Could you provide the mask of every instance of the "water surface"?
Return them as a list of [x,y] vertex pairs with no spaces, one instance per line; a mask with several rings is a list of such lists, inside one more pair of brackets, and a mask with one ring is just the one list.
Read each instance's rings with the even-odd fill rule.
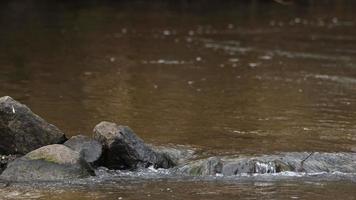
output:
[[[64,131],[69,136],[80,133],[90,135],[94,126],[100,121],[107,120],[131,126],[146,142],[158,145],[181,144],[201,149],[211,155],[264,154],[292,151],[356,151],[356,15],[352,1],[331,2],[327,5],[313,1],[309,4],[286,6],[266,1],[214,2],[171,2],[149,3],[136,2],[88,1],[73,4],[63,1],[44,2],[40,1],[5,1],[0,3],[0,96],[8,95],[26,104],[35,112]],[[285,181],[264,184],[250,180],[242,183],[178,181],[137,182],[94,186],[94,193],[89,186],[70,190],[52,189],[37,197],[44,199],[52,195],[67,199],[116,199],[121,196],[126,199],[150,198],[146,193],[152,193],[151,198],[204,199],[229,199],[233,197],[256,198],[263,194],[270,199],[306,198],[351,199],[355,196],[353,181],[317,181],[311,185],[301,179],[292,183]],[[0,190],[9,200],[16,189]],[[27,198],[26,193],[21,191],[14,198]],[[160,191],[171,187],[175,192]]]

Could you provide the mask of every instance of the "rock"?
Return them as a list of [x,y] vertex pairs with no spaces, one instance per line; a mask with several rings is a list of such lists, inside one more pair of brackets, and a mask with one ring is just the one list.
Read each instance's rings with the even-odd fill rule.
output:
[[108,122],[100,122],[94,129],[94,138],[100,142],[103,146],[103,159],[102,164],[110,169],[130,169],[145,168],[153,165],[156,168],[168,168],[174,165],[173,163],[168,157],[156,152],[150,147],[143,142],[129,127],[125,126],[121,126],[114,123]]
[[280,160],[292,166],[295,171],[310,173],[321,172],[333,172],[352,173],[356,173],[356,153],[345,153],[347,152],[332,153],[316,152],[310,153],[304,152],[302,153],[287,153],[282,156]]
[[84,160],[88,163],[93,164],[99,160],[102,154],[102,147],[101,143],[96,140],[95,140],[83,135],[78,135],[72,137],[63,144],[75,151],[80,153]]
[[356,173],[356,153],[322,153],[293,152],[289,153],[284,153],[276,155],[269,155],[253,157],[240,156],[238,157],[212,157],[208,159],[203,159],[189,162],[189,163],[176,167],[177,172],[190,175],[215,175],[216,173],[220,173],[226,176],[229,176],[241,174],[253,174],[278,173],[287,171],[311,173],[324,172]]
[[6,188],[10,186],[10,183],[7,181],[0,180],[0,189],[2,189]]
[[277,173],[285,171],[293,171],[293,167],[288,164],[281,161],[276,158],[266,159],[267,160],[263,159],[256,157],[258,158],[239,158],[224,160],[224,166],[223,164],[222,174],[227,176],[241,174],[253,174],[255,173],[260,174],[273,173]]
[[186,174],[196,176],[200,176],[215,175],[221,173],[222,171],[223,164],[221,159],[218,157],[210,157],[210,158],[193,161],[186,164],[178,168],[178,171],[184,174]]
[[0,175],[5,168],[6,168],[9,163],[13,161],[18,157],[20,156],[17,155],[0,155]]
[[180,165],[187,162],[187,161],[192,159],[195,158],[195,150],[191,149],[188,148],[182,145],[178,145],[176,146],[161,146],[157,147],[153,146],[151,148],[156,152],[168,158],[172,162],[172,166],[175,166]]
[[64,133],[59,130],[58,128],[53,125],[48,123],[41,118],[35,114],[26,106],[14,100],[10,97],[0,97],[0,154],[25,154],[33,150],[46,145],[50,144],[63,143],[66,139]]
[[254,173],[255,169],[255,164],[246,159],[235,159],[229,162],[224,162],[221,173],[226,176],[227,174],[227,176],[231,175],[244,174]]
[[90,176],[94,174],[94,173],[86,162],[81,157],[79,153],[63,145],[58,144],[54,144],[39,148],[14,161],[10,163],[0,176],[0,178],[5,180],[12,181],[46,180],[47,181],[69,179],[85,178]]

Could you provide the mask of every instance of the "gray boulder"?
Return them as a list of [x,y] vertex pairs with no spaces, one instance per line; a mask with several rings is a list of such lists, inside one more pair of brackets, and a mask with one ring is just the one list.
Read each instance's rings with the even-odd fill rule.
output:
[[102,154],[102,147],[101,143],[96,140],[95,140],[83,135],[78,135],[72,137],[63,144],[75,151],[80,153],[83,158],[87,163],[94,164],[99,160]]
[[48,123],[40,117],[35,114],[26,106],[14,100],[10,97],[0,97],[0,154],[25,154],[33,150],[46,145],[50,144],[63,143],[66,139],[65,135],[58,128],[53,125]]
[[174,163],[170,159],[170,158],[153,150],[150,146],[146,145],[143,140],[138,137],[129,127],[125,126],[118,125],[114,123],[108,122],[100,122],[94,129],[94,138],[100,142],[103,146],[103,157],[102,164],[110,169],[130,169],[145,168],[153,165],[156,168],[168,168],[174,166]]
[[235,157],[214,157],[192,161],[177,167],[174,169],[180,173],[191,175],[196,175],[200,176],[205,175],[209,175],[222,174],[228,176],[242,174],[254,174],[277,173],[288,171],[309,173],[326,172],[356,173],[356,153],[322,153],[316,152],[312,153],[304,152],[291,152],[289,153],[283,153],[276,155],[268,155],[252,157],[243,156]]
[[72,179],[85,178],[95,174],[94,173],[89,166],[81,157],[79,153],[63,145],[58,144],[54,144],[39,148],[14,161],[10,163],[0,176],[0,178],[5,180],[12,181],[19,181],[42,180],[50,181],[55,180]]

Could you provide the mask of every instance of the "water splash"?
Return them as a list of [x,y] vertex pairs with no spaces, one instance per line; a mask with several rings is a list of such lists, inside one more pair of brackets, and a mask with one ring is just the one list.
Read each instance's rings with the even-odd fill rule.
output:
[[274,162],[263,162],[257,161],[256,160],[254,168],[255,166],[254,172],[259,174],[272,173],[277,173],[276,166]]

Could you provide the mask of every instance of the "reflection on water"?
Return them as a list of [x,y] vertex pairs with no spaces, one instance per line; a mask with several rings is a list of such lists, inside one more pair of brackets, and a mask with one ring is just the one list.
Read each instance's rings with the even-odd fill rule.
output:
[[[163,145],[169,143],[195,146],[214,154],[265,154],[282,151],[355,151],[356,131],[356,37],[354,1],[340,1],[326,5],[312,1],[300,1],[300,5],[285,6],[269,2],[248,1],[204,4],[185,1],[178,3],[157,3],[101,2],[89,1],[72,4],[61,1],[48,2],[24,1],[5,1],[0,4],[0,96],[8,95],[30,106],[32,110],[58,126],[69,135],[80,133],[91,135],[91,130],[99,121],[108,120],[128,125],[148,142]],[[276,187],[246,187],[223,185],[196,183],[186,186],[198,190],[184,194],[186,184],[169,183],[182,195],[192,199],[218,199],[222,196],[228,198],[234,196],[248,197],[252,193],[260,191],[269,194],[271,198],[294,198],[312,197],[319,198],[322,192],[329,192],[323,196],[331,197],[344,187],[347,192],[340,194],[346,197],[352,190],[349,184],[326,183],[326,188],[315,186],[310,187],[297,184],[299,188],[286,184]],[[144,190],[156,192],[162,198],[174,198],[171,193],[159,191],[163,183],[140,185]],[[142,199],[145,192],[136,194],[136,188],[118,190],[135,199]],[[86,199],[109,195],[105,192],[96,194],[78,191],[76,195]],[[68,192],[60,197],[71,199],[72,192]],[[280,195],[276,190],[294,191]]]

